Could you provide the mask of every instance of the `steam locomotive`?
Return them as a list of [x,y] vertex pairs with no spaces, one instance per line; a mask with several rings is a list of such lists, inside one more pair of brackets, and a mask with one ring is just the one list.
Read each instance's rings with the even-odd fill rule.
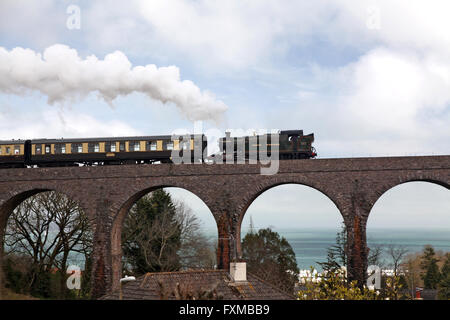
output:
[[243,160],[254,159],[259,160],[259,157],[262,153],[271,156],[274,145],[278,146],[279,159],[304,159],[313,158],[317,156],[316,152],[312,144],[314,141],[314,134],[303,135],[303,130],[285,130],[278,133],[278,142],[272,141],[272,135],[270,134],[240,137],[231,137],[229,132],[226,132],[226,137],[219,139],[220,154],[226,158],[228,154],[230,159],[239,160]]
[[[210,160],[214,161],[214,157],[205,157],[207,149],[207,139],[204,134],[179,136],[176,140],[171,135],[157,136],[116,137],[104,138],[66,139],[45,139],[0,141],[0,168],[48,167],[90,165],[108,165],[154,163],[172,163],[172,150],[178,150],[180,155],[188,150],[193,163],[204,162]],[[303,130],[285,130],[278,133],[279,139],[278,143],[280,159],[302,159],[313,158],[317,156],[313,146],[314,134],[303,135]],[[272,144],[270,134],[266,137],[260,136],[232,137],[227,133],[225,137],[219,139],[220,156],[225,157],[231,153],[233,158],[253,159],[252,156],[257,154],[260,150],[262,138],[267,139],[267,152],[271,153]],[[242,142],[245,146],[244,153],[238,151],[238,146]],[[227,147],[231,143],[233,148]]]

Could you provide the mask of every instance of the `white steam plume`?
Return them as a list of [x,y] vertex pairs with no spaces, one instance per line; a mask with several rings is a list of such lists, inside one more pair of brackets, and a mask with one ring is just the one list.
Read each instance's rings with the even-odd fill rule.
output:
[[136,92],[140,92],[164,103],[173,102],[189,120],[209,120],[220,121],[227,107],[222,101],[217,100],[212,93],[200,90],[192,81],[187,80],[181,81],[179,69],[175,66],[163,67],[158,68],[154,65],[139,66],[133,67],[127,57],[121,51],[116,51],[105,56],[103,61],[92,55],[83,60],[78,55],[77,51],[65,45],[57,44],[46,48],[42,55],[31,50],[18,47],[9,51],[0,46],[0,92],[19,95],[31,90],[36,90],[47,96],[50,104],[86,97],[90,92],[97,92],[109,105],[118,95],[126,95]]

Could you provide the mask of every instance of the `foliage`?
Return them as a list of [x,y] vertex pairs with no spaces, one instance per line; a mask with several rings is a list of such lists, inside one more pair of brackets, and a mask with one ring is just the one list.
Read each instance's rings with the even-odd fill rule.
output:
[[85,257],[85,262],[84,271],[82,272],[81,283],[81,288],[79,292],[78,293],[78,298],[85,299],[90,299],[91,285],[92,263],[92,257],[90,254],[86,254]]
[[173,271],[179,270],[181,266],[179,257],[177,253],[181,244],[181,232],[180,227],[176,219],[176,208],[169,194],[160,188],[149,195],[141,198],[131,209],[122,229],[123,249],[123,257],[126,262],[125,268],[130,267],[132,272],[137,275],[141,275],[150,272]]
[[14,291],[12,289],[4,288],[1,296],[0,296],[2,300],[38,300],[37,298],[29,295],[25,295]]
[[[441,251],[434,251],[434,249],[429,246],[424,248],[423,252],[416,253],[409,255],[406,261],[402,266],[411,295],[415,295],[415,287],[426,287],[425,280],[429,281],[430,278],[434,278],[433,274],[436,275],[439,273],[439,283],[437,283],[436,287],[438,291],[438,299],[450,299],[450,279],[447,279],[450,268],[450,253],[445,253]],[[439,265],[441,267],[440,271],[433,266],[435,262],[439,269]],[[430,286],[429,282],[427,286]]]
[[423,281],[420,276],[421,275],[420,258],[420,253],[413,253],[408,256],[405,260],[402,265],[403,271],[404,269],[405,280],[410,293],[413,297],[415,294],[416,287],[423,287]]
[[[82,277],[81,290],[67,290],[66,284],[67,276],[63,275],[65,281],[61,281],[61,273],[55,269],[51,270],[44,270],[37,274],[34,286],[29,290],[27,285],[29,281],[31,267],[30,258],[26,256],[22,256],[10,253],[6,257],[4,265],[4,273],[6,280],[6,287],[12,292],[43,299],[85,299],[90,297],[90,284],[85,282],[84,278],[89,272],[84,271]],[[59,295],[63,289],[66,292],[64,296]],[[61,291],[61,285],[63,286]]]
[[213,269],[216,264],[216,255],[213,246],[207,238],[201,231],[199,219],[194,215],[191,209],[182,202],[176,202],[176,218],[181,230],[181,245],[179,250],[177,253],[180,258],[181,269]]
[[26,289],[28,281],[28,271],[31,264],[31,260],[28,256],[24,256],[13,254],[8,254],[4,259],[4,263],[3,267],[4,275],[6,279],[6,287],[10,289],[15,293],[23,294],[26,293]]
[[247,263],[248,272],[252,273],[266,281],[283,290],[290,293],[294,293],[294,287],[297,281],[299,272],[296,261],[294,251],[286,239],[270,229],[260,229],[257,233],[251,232],[247,233],[242,242],[242,257]]
[[410,297],[404,290],[406,284],[404,276],[400,275],[393,275],[395,276],[391,276],[385,277],[384,286],[384,287],[381,291],[381,297],[387,300],[401,300],[410,299]]
[[446,253],[446,258],[444,264],[441,269],[441,280],[439,284],[438,298],[444,300],[450,300],[450,253]]
[[391,265],[394,272],[394,275],[397,276],[401,268],[401,263],[402,265],[403,260],[408,252],[408,251],[405,247],[391,244],[388,248],[387,252],[391,259]]
[[341,231],[336,234],[336,244],[330,246],[327,250],[327,262],[317,262],[323,269],[324,271],[328,271],[334,274],[338,270],[340,270],[343,266],[347,266],[348,261],[346,252],[347,240],[347,232],[346,227],[343,222],[341,226]]
[[446,276],[450,274],[450,252],[447,252],[445,256],[445,261],[441,269],[441,272],[442,276]]
[[91,242],[92,236],[89,226],[89,221],[78,204],[61,193],[53,192],[44,192],[31,197],[22,202],[11,214],[7,224],[4,241],[7,260],[15,261],[14,265],[6,265],[6,275],[7,285],[15,291],[43,298],[56,298],[65,299],[72,295],[65,285],[67,277],[66,271],[69,264],[75,261],[77,254],[91,255]]
[[[327,262],[316,262],[321,266],[324,271],[329,271],[333,272],[347,266],[348,262],[347,249],[347,232],[346,225],[342,222],[341,226],[341,230],[336,234],[336,243],[327,249]],[[369,254],[368,261],[369,265],[380,265],[380,259],[382,252],[382,247],[376,246],[373,248],[369,248]]]
[[311,266],[311,274],[313,274],[313,278],[305,278],[305,289],[298,292],[298,299],[301,300],[373,300],[378,299],[377,293],[366,288],[360,289],[355,281],[348,283],[345,274],[345,270],[341,269],[332,269],[326,272],[321,276],[317,273],[313,273],[314,270]]
[[148,272],[175,271],[182,269],[197,268],[213,268],[215,264],[215,255],[207,238],[201,233],[199,220],[183,202],[174,202],[168,192],[159,189],[146,196],[142,197],[132,208],[124,222],[122,233],[122,244],[124,263],[123,269],[129,274],[141,275]]
[[438,296],[439,299],[444,300],[450,300],[450,275],[446,275],[448,276],[443,277],[439,285]]
[[318,273],[314,273],[314,268],[311,266],[311,273],[313,276],[304,278],[304,288],[298,292],[298,299],[301,300],[394,300],[408,298],[401,293],[403,288],[400,277],[396,276],[386,278],[386,285],[384,289],[380,290],[372,290],[364,286],[361,289],[358,285],[357,281],[353,281],[349,282],[346,276],[346,272],[345,268],[335,269],[328,271],[324,271],[320,276]]
[[421,276],[424,281],[424,285],[426,289],[437,289],[439,283],[441,279],[441,275],[437,264],[438,260],[435,256],[435,252],[432,246],[425,246],[421,262],[421,268],[424,270]]
[[[403,290],[406,283],[405,276],[399,273],[400,265],[404,256],[408,252],[402,247],[394,246],[390,246],[387,253],[391,256],[394,272],[394,276],[382,276],[382,288],[374,293],[366,288],[365,284],[357,284],[357,282],[348,282],[345,271],[348,262],[347,249],[347,232],[345,224],[342,223],[341,229],[336,236],[336,243],[327,249],[327,262],[317,262],[323,269],[322,275],[315,273],[312,279],[305,278],[306,290],[299,292],[299,299],[363,299],[392,299],[394,300],[407,298]],[[380,261],[383,250],[379,245],[369,249],[368,264],[380,266]]]
[[382,247],[378,245],[379,246],[374,246],[370,248],[369,249],[368,263],[369,267],[371,265],[382,266],[381,259],[381,258],[383,251]]

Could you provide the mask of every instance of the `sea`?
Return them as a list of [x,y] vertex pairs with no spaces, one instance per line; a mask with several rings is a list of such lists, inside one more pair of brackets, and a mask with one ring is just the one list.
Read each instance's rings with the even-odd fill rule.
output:
[[[381,262],[381,268],[389,266],[389,258],[386,252],[387,248],[392,245],[399,246],[408,250],[407,254],[421,253],[426,245],[431,245],[437,251],[446,252],[450,252],[450,230],[440,229],[429,229],[425,230],[409,229],[376,229],[372,228],[367,230],[367,241],[369,248],[378,246],[382,249]],[[327,249],[336,243],[336,235],[339,230],[333,229],[307,228],[309,229],[293,228],[278,228],[272,227],[272,230],[278,233],[287,240],[293,249],[295,254],[298,267],[301,270],[309,270],[312,265],[319,273],[322,269],[318,262],[325,262],[327,259]],[[209,240],[212,246],[217,240],[217,230],[213,228],[202,228],[202,232]],[[76,254],[71,259],[71,263],[78,266],[83,269],[84,263],[83,257]],[[248,230],[242,230],[241,238],[243,239]]]
[[[411,254],[423,251],[425,245],[431,245],[437,251],[450,252],[450,230],[440,229],[416,230],[418,229],[367,229],[367,240],[369,248],[377,246],[382,248],[381,259],[382,265],[389,266],[389,258],[386,252],[387,248],[391,245],[400,246],[408,250],[407,254]],[[296,256],[297,264],[300,270],[309,270],[311,266],[319,271],[323,270],[317,262],[324,262],[327,258],[327,249],[336,243],[336,235],[339,230],[333,229],[297,229],[272,228],[289,242]],[[213,238],[213,234],[216,235],[216,231],[208,230],[207,233],[208,237]],[[242,239],[247,231],[243,230]]]

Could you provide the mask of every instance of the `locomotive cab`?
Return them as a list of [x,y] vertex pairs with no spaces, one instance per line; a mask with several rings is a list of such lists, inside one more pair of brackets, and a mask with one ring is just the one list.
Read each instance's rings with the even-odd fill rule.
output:
[[303,135],[303,130],[286,130],[280,132],[280,139],[281,137],[285,138],[290,146],[290,150],[293,152],[297,152],[299,149],[299,141]]
[[280,158],[285,159],[298,159],[313,158],[317,155],[314,148],[311,146],[314,141],[314,134],[303,135],[303,130],[284,130],[280,132]]

